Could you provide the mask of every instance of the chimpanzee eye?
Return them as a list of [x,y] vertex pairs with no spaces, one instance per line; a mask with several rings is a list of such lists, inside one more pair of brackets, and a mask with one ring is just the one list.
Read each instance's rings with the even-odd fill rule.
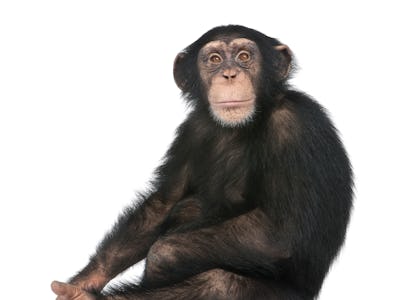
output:
[[241,51],[237,56],[237,60],[241,62],[247,62],[250,60],[250,56],[251,57],[249,52],[245,51]]
[[215,53],[212,53],[209,57],[209,61],[212,63],[216,64],[220,64],[222,62],[222,58],[219,54]]

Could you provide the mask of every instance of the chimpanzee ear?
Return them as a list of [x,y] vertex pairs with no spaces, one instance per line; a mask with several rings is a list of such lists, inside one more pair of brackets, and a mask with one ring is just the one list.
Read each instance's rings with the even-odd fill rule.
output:
[[288,46],[283,44],[274,47],[275,49],[276,50],[280,52],[280,60],[278,65],[280,77],[281,81],[282,80],[286,79],[289,75],[291,71],[292,67],[292,52]]
[[188,54],[184,52],[180,52],[176,57],[174,62],[173,73],[175,82],[179,88],[183,91],[185,90],[187,79],[185,75],[184,65],[184,61],[187,55]]

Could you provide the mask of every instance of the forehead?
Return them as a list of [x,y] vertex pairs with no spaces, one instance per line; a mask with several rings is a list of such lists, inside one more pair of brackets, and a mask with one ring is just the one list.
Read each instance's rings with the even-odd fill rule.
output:
[[250,47],[257,48],[257,46],[255,42],[246,38],[238,38],[234,39],[226,40],[223,39],[211,41],[204,45],[202,48],[203,51],[207,51],[209,49],[214,49],[218,48],[229,49],[241,47],[246,47],[244,46]]

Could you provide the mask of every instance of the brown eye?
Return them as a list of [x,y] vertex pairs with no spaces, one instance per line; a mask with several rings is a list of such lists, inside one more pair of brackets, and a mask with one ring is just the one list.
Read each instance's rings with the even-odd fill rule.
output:
[[248,62],[250,59],[250,53],[246,51],[242,51],[237,55],[237,59],[241,62]]
[[209,60],[212,63],[216,64],[220,64],[222,62],[222,58],[219,54],[215,53],[214,53],[210,55]]

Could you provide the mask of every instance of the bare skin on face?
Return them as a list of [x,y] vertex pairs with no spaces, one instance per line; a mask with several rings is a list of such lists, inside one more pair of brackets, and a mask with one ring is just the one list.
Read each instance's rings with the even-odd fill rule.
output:
[[201,78],[208,93],[208,99],[211,112],[215,120],[224,126],[233,127],[243,125],[250,121],[255,113],[256,93],[256,79],[259,77],[261,56],[258,48],[254,41],[243,38],[239,38],[229,41],[223,41],[221,40],[208,42],[200,51],[198,58],[198,64]]

